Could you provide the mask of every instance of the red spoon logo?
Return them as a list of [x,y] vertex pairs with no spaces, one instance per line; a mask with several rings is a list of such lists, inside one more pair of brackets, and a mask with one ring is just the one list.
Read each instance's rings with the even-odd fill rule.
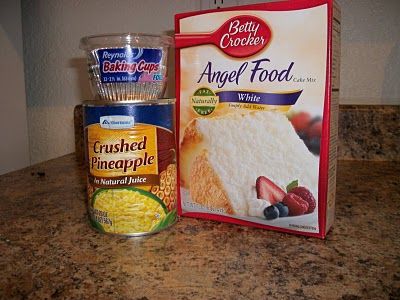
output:
[[249,15],[240,15],[232,18],[226,21],[220,28],[213,32],[202,34],[176,34],[175,39],[175,46],[178,48],[182,48],[204,44],[213,44],[219,48],[225,53],[234,57],[245,57],[253,55],[263,49],[269,42],[271,38],[271,31],[268,25],[261,19],[257,17]]

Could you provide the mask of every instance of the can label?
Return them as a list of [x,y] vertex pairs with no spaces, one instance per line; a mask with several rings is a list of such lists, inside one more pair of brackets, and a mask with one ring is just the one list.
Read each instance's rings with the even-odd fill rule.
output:
[[163,57],[163,50],[160,48],[141,48],[126,47],[122,48],[109,48],[96,50],[96,52],[100,66],[100,79],[102,83],[147,82],[162,82],[164,79],[162,73],[161,65]]
[[129,235],[142,234],[158,231],[172,224],[176,219],[176,168],[174,118],[174,104],[151,105],[131,104],[111,106],[85,106],[85,120],[86,154],[88,169],[88,205],[91,224],[98,230],[104,232]]

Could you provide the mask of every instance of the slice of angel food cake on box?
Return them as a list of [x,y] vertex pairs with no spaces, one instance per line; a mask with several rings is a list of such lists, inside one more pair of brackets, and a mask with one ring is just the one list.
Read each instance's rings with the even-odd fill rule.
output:
[[285,2],[268,3],[181,14],[175,16],[176,74],[176,91],[179,115],[179,174],[180,196],[178,205],[179,215],[209,219],[324,238],[332,225],[334,217],[336,174],[338,99],[339,91],[340,14],[338,6],[330,0],[294,0]]

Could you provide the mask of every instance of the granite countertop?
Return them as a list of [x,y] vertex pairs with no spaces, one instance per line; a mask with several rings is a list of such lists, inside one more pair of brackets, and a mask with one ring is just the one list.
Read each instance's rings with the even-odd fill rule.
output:
[[75,161],[72,154],[0,177],[0,299],[60,298],[65,299],[199,299],[400,299],[400,189],[399,185],[400,163],[382,162],[338,161],[337,220],[326,240],[322,240],[210,221],[183,218],[173,227],[154,236],[130,239],[96,233],[88,225],[85,207],[85,189],[83,169]]

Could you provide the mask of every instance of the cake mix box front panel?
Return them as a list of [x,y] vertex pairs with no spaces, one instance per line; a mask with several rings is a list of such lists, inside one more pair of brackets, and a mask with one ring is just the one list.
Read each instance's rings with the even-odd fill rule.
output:
[[320,237],[324,237],[333,220],[336,164],[337,115],[339,82],[339,45],[340,24],[337,7],[329,0],[303,1],[299,0],[246,6],[176,15],[175,21],[176,29],[177,96],[179,103],[179,143],[180,193],[179,210],[181,215],[205,218]]

